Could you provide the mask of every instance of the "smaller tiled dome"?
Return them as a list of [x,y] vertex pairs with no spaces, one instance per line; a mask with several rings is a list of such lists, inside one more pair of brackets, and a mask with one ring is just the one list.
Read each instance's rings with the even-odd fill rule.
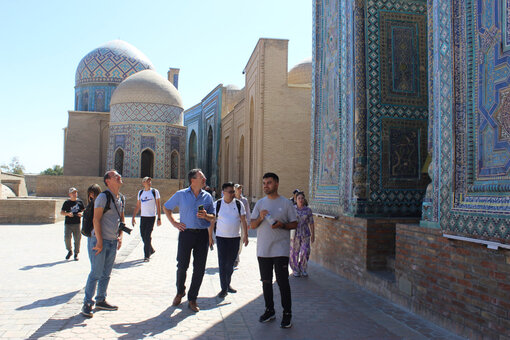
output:
[[294,84],[298,85],[311,84],[312,82],[312,62],[311,58],[307,58],[293,67],[291,69],[288,73],[288,84]]
[[139,103],[160,104],[173,106],[183,108],[182,100],[178,91],[173,84],[153,70],[145,70],[133,74],[122,82],[113,93],[111,101],[111,105],[126,103]]

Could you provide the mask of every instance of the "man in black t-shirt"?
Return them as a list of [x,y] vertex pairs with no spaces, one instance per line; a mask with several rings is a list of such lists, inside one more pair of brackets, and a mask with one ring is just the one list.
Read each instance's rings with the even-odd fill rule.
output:
[[65,216],[65,242],[66,248],[68,252],[65,258],[67,261],[73,254],[71,246],[71,238],[74,238],[74,260],[78,261],[79,260],[78,256],[80,249],[81,234],[80,229],[80,225],[82,214],[84,207],[83,201],[77,198],[78,194],[77,189],[72,186],[69,190],[69,199],[65,201],[62,207],[61,211],[61,215]]

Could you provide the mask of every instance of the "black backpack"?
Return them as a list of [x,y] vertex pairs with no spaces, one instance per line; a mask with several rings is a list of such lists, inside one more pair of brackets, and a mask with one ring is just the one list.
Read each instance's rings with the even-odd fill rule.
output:
[[[95,200],[91,200],[83,212],[83,216],[81,232],[84,236],[89,237],[91,236],[91,233],[94,228],[93,226],[94,212],[94,204]],[[107,212],[110,208],[111,201],[113,200],[112,194],[108,191],[104,191],[107,199],[103,212],[103,214]],[[123,208],[125,204],[125,197],[119,193],[122,203]]]
[[[156,199],[156,195],[154,187],[153,189],[152,187],[151,191],[154,198],[155,199]],[[144,191],[143,189],[139,191],[137,198],[140,199],[140,197],[143,191]]]

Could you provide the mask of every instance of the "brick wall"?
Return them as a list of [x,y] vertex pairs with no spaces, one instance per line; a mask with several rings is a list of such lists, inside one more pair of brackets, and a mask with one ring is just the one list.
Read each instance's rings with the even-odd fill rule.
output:
[[[324,218],[315,216],[316,240],[312,247],[311,260],[361,285],[377,294],[405,307],[437,324],[471,339],[510,339],[510,250],[492,250],[483,245],[444,238],[440,229],[422,227],[409,220],[402,224],[404,219],[366,219],[341,216],[338,220]],[[394,275],[383,276],[380,271],[388,257],[395,256]]]
[[442,236],[441,230],[426,228],[415,225],[397,225],[395,272],[400,291],[408,295],[412,309],[426,315],[435,322],[454,329],[459,333],[472,338],[486,338],[501,339],[505,336],[510,338],[510,250],[492,250],[483,245],[463,241],[449,240]]
[[17,198],[13,198],[11,199],[4,199],[0,200],[0,224],[51,224],[64,219],[64,216],[59,215],[64,199],[53,199]]
[[[103,182],[103,177],[73,176],[38,176],[37,181],[37,187],[36,192],[38,197],[67,197],[69,187],[77,187],[78,193],[79,198],[86,202],[86,191],[89,186],[95,183],[99,184],[103,190],[106,188]],[[131,215],[136,204],[136,197],[139,191],[142,187],[140,178],[123,178],[123,185],[120,191],[126,196],[126,215]],[[175,192],[183,187],[183,181],[172,179],[152,179],[153,186],[159,190],[162,203],[169,199]]]

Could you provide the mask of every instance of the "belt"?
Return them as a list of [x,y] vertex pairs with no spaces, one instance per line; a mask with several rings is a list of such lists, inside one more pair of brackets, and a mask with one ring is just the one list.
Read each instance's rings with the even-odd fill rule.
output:
[[207,231],[209,229],[203,229],[191,228],[187,228],[183,231],[186,231],[194,233],[198,233],[203,231]]

